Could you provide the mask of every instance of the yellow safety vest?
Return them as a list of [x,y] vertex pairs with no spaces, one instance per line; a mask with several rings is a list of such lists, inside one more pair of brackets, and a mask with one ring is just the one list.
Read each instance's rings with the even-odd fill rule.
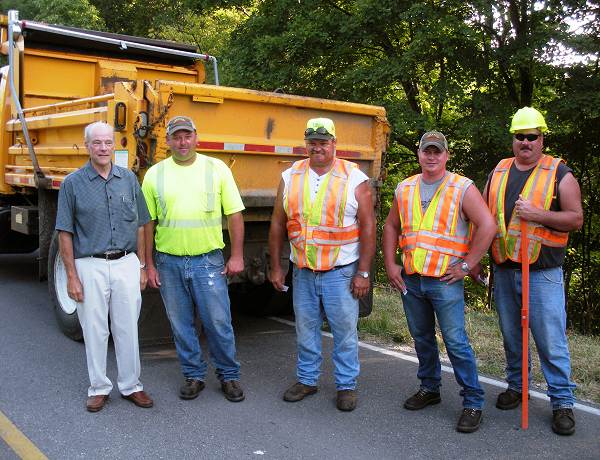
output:
[[420,194],[421,174],[416,175],[402,181],[397,189],[396,196],[402,231],[399,240],[399,247],[402,251],[404,268],[407,274],[418,273],[425,276],[440,277],[445,273],[452,256],[462,258],[468,253],[470,236],[469,228],[463,232],[457,228],[457,223],[461,210],[461,199],[471,181],[467,178],[450,172],[439,186],[425,212],[422,211]]
[[359,239],[359,233],[358,224],[343,227],[348,188],[348,180],[352,169],[358,166],[354,163],[336,158],[331,169],[326,175],[314,201],[310,200],[309,175],[309,159],[296,162],[292,165],[286,200],[284,202],[284,208],[288,217],[287,226],[288,238],[291,244],[292,261],[300,268],[306,267],[318,271],[326,271],[335,267],[341,245],[356,243]]
[[[519,216],[513,211],[508,227],[505,222],[505,193],[510,169],[515,159],[514,157],[501,160],[496,167],[492,175],[488,189],[488,205],[498,224],[498,232],[492,243],[492,257],[496,263],[501,263],[509,259],[515,262],[521,263],[520,243],[521,239],[520,220]],[[527,180],[521,193],[524,199],[531,200],[534,205],[545,210],[549,210],[554,194],[554,188],[558,166],[563,160],[544,154]],[[568,233],[554,230],[535,222],[527,222],[527,230],[529,241],[528,251],[530,263],[534,263],[538,258],[542,245],[553,247],[566,247],[568,240]]]

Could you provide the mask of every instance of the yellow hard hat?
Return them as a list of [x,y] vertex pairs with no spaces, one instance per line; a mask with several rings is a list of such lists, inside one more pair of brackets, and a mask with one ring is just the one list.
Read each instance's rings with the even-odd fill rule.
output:
[[520,130],[533,129],[538,128],[543,134],[548,129],[543,115],[537,110],[531,107],[523,107],[514,114],[509,131],[513,133]]

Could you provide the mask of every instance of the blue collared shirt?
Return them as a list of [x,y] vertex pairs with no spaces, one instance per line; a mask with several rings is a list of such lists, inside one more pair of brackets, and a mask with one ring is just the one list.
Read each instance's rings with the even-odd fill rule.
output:
[[113,164],[110,174],[106,179],[100,176],[89,161],[85,166],[67,176],[60,187],[55,230],[73,233],[74,258],[80,258],[115,250],[135,251],[137,247],[137,228],[149,222],[150,218],[138,180],[131,171]]

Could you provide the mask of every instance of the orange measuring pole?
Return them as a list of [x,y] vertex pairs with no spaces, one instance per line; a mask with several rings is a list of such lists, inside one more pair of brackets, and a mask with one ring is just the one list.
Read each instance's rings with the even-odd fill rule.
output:
[[522,290],[522,305],[521,314],[522,336],[522,402],[521,425],[522,429],[526,430],[528,426],[528,360],[529,350],[528,346],[529,332],[529,259],[528,250],[529,242],[527,232],[527,221],[521,218],[520,224],[521,238]]

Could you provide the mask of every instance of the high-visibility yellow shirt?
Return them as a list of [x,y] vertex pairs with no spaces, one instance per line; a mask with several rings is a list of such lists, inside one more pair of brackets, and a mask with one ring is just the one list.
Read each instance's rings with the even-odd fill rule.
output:
[[197,154],[196,160],[191,165],[183,166],[176,164],[171,157],[151,167],[145,175],[142,188],[151,219],[156,221],[155,246],[158,251],[179,256],[189,256],[200,255],[224,247],[222,228],[222,215],[229,215],[243,210],[244,206],[230,169],[220,160],[203,155]]

